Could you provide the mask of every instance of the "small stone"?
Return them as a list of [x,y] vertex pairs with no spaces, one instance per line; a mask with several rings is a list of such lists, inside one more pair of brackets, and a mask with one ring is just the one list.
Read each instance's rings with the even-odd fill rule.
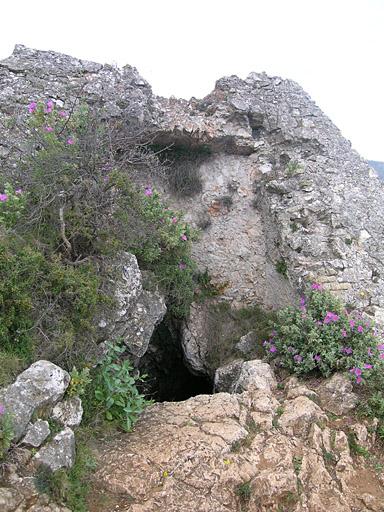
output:
[[56,404],[52,411],[52,418],[57,421],[62,425],[68,427],[75,427],[80,425],[82,419],[83,411],[81,399],[76,396]]
[[38,453],[34,456],[34,460],[39,463],[48,466],[53,472],[61,468],[71,468],[75,460],[75,437],[73,431],[67,427],[56,435],[51,442],[48,443],[40,449]]
[[277,387],[277,381],[270,365],[260,360],[254,360],[250,361],[247,361],[243,363],[239,377],[234,386],[234,390],[237,394],[247,390],[263,390],[267,392],[270,392]]
[[50,434],[50,430],[48,421],[42,420],[40,419],[28,427],[26,434],[21,443],[35,447],[39,447],[45,440]]
[[236,360],[228,364],[217,369],[215,373],[214,382],[214,393],[223,392],[232,392],[234,385],[238,378],[240,374],[241,368],[244,360]]
[[323,408],[337,415],[341,415],[347,413],[356,407],[358,400],[358,398],[356,394],[352,392],[352,384],[348,377],[339,373],[334,375],[328,380],[323,383],[317,390],[322,404]]

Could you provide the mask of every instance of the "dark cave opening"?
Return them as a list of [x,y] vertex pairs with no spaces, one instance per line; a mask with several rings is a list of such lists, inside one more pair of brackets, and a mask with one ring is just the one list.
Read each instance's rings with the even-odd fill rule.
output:
[[157,402],[170,401],[181,401],[200,394],[211,394],[213,391],[213,383],[208,377],[201,375],[195,375],[190,371],[185,362],[180,340],[180,335],[178,327],[170,327],[166,321],[163,321],[155,330],[148,349],[146,353],[140,361],[139,366],[140,373],[148,375],[144,382],[140,386],[140,391],[150,398]]

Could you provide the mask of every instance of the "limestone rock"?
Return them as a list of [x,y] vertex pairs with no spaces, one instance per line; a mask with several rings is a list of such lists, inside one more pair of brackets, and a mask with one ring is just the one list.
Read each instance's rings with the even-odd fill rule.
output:
[[107,311],[98,321],[100,333],[105,339],[109,338],[122,339],[132,355],[139,358],[143,356],[147,350],[151,337],[156,326],[163,318],[166,312],[165,300],[159,293],[142,290],[142,276],[135,256],[123,251],[114,261],[108,262],[109,284],[110,291],[115,295],[117,306]]
[[37,463],[47,465],[53,472],[61,468],[71,468],[75,460],[75,437],[73,431],[67,427],[56,435],[54,437],[51,442],[50,442],[45,445],[35,454],[34,459]]
[[83,411],[82,403],[80,398],[75,396],[75,397],[70,398],[56,404],[52,411],[51,417],[62,425],[66,427],[75,427],[80,425],[82,419]]
[[276,378],[270,365],[260,360],[245,361],[242,365],[239,377],[235,383],[233,388],[235,393],[240,393],[247,390],[262,390],[268,393],[269,392],[276,388],[277,384]]
[[243,360],[236,360],[228,364],[217,369],[215,373],[214,380],[214,392],[232,392],[235,384],[239,377],[243,363]]
[[317,422],[324,422],[327,420],[327,416],[318,405],[317,405],[306,396],[300,396],[295,399],[284,402],[284,410],[279,420],[279,424],[283,430],[292,435],[302,436],[306,436],[308,433],[312,423]]
[[50,430],[48,421],[42,420],[40,419],[35,422],[29,426],[23,439],[21,443],[35,447],[39,447],[45,440],[50,434]]
[[356,407],[358,400],[358,398],[356,394],[352,392],[352,384],[348,377],[342,374],[336,374],[326,381],[319,387],[318,392],[323,407],[334,414],[339,415],[347,413]]
[[4,404],[6,410],[12,414],[14,419],[14,436],[15,440],[20,439],[32,417],[33,413],[41,407],[53,405],[62,398],[68,386],[70,379],[69,374],[54,364],[48,361],[41,360],[34,363],[26,370],[19,375],[14,383],[5,388],[0,391],[0,403]]
[[240,338],[240,340],[235,346],[235,347],[238,351],[244,355],[248,355],[254,351],[256,340],[254,331],[250,331],[250,332]]

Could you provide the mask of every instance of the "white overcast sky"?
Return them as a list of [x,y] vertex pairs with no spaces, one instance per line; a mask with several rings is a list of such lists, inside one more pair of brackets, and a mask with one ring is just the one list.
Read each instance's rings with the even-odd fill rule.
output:
[[94,0],[2,0],[0,7],[0,59],[9,56],[17,43],[38,49],[59,51],[81,58],[104,63],[131,64],[150,82],[155,93],[165,96],[190,97],[203,97],[213,89],[215,81],[222,76],[234,74],[244,78],[251,71],[262,72],[296,80],[312,97],[364,157],[384,161],[384,64],[383,60],[384,40],[384,0],[108,0],[100,1]]

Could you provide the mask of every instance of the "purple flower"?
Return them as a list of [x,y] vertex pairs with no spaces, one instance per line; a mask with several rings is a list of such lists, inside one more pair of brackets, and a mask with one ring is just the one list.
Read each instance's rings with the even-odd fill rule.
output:
[[378,344],[377,347],[378,350],[380,351],[384,351],[384,344]]
[[52,132],[53,130],[54,129],[50,126],[46,126],[45,129],[46,132]]
[[0,403],[0,415],[3,415],[5,412],[5,407],[4,405]]
[[351,329],[353,329],[355,325],[355,321],[354,320],[350,320],[349,323]]
[[150,196],[152,196],[153,192],[151,187],[149,186],[145,188],[144,194],[149,197]]
[[300,354],[296,354],[293,359],[295,359],[293,360],[297,363],[301,363],[303,359],[303,358]]
[[68,116],[67,112],[63,111],[60,111],[59,114],[60,117],[64,118],[68,117]]
[[305,304],[306,300],[304,296],[303,295],[300,299],[300,306],[305,306]]
[[172,223],[174,224],[178,222],[178,221],[177,217],[172,217],[171,220]]
[[321,286],[319,283],[312,283],[311,288],[313,290],[321,290],[322,287]]
[[74,139],[71,137],[69,137],[66,142],[68,145],[73,145],[74,143]]
[[373,367],[373,365],[365,363],[364,365],[364,369],[372,369]]
[[44,111],[47,115],[48,114],[52,112],[54,105],[54,104],[52,100],[50,100],[46,103],[46,107]]
[[15,190],[15,192],[16,195],[21,195],[23,191],[21,190],[23,189],[19,189]]
[[317,354],[317,355],[314,356],[314,360],[317,362],[320,362],[321,360],[321,356]]
[[373,354],[372,349],[370,346],[367,350],[367,352],[368,356],[372,356]]
[[350,373],[354,374],[358,377],[360,377],[362,375],[362,371],[359,367],[355,367],[350,370]]
[[187,234],[182,234],[180,238],[181,238],[182,241],[187,241],[188,239],[186,235]]
[[287,350],[289,353],[293,353],[294,351],[294,347],[289,346],[287,349]]
[[37,103],[35,102],[31,102],[28,106],[28,110],[31,114],[35,112],[37,107]]
[[273,353],[277,352],[277,349],[275,345],[271,345],[269,349],[269,352]]
[[0,202],[6,202],[8,199],[8,195],[4,193],[0,193]]
[[324,324],[329,324],[327,323],[335,322],[339,320],[339,316],[337,314],[328,311],[324,320]]
[[347,331],[344,329],[342,329],[341,333],[343,337],[347,337]]
[[360,384],[362,381],[362,377],[361,376],[357,376],[356,381],[357,384]]
[[179,262],[178,266],[180,270],[185,270],[187,267],[186,263],[182,262]]
[[265,340],[262,342],[262,344],[265,348],[267,345],[269,345],[269,341]]
[[342,352],[347,355],[351,355],[353,353],[353,349],[350,347],[345,347],[345,346],[340,349],[341,351]]
[[379,359],[384,360],[384,352],[383,352],[379,354]]
[[359,333],[363,333],[364,330],[362,325],[359,325],[357,329],[357,330]]

